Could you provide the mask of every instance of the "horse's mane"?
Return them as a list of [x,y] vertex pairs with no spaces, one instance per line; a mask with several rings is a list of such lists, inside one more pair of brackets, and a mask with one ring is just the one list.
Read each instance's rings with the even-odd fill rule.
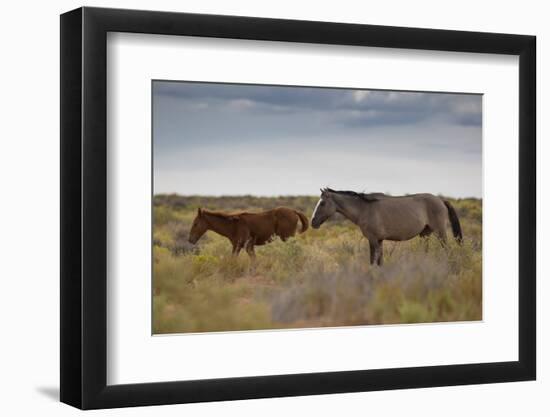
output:
[[377,201],[382,198],[387,197],[387,195],[383,193],[378,192],[372,193],[359,193],[354,191],[346,190],[334,190],[330,188],[325,188],[324,191],[326,191],[337,194],[350,196],[355,197],[367,202]]

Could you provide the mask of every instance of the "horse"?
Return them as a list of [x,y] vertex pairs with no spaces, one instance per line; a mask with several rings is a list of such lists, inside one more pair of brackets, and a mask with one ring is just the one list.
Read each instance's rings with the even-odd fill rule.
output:
[[254,213],[245,211],[229,213],[198,208],[197,213],[192,225],[189,235],[189,242],[195,244],[209,229],[229,239],[232,245],[232,254],[237,256],[244,247],[251,258],[255,259],[254,246],[263,245],[272,241],[275,236],[279,236],[283,242],[296,234],[298,221],[302,222],[300,233],[306,232],[309,222],[305,214],[295,209],[284,207],[279,207],[273,209]]
[[314,229],[318,229],[327,219],[337,212],[341,214],[359,227],[362,233],[369,240],[370,258],[370,264],[383,265],[383,240],[404,241],[409,240],[417,236],[426,237],[434,233],[443,245],[447,243],[446,225],[450,222],[453,234],[458,243],[462,243],[463,237],[460,222],[456,212],[450,202],[429,193],[400,196],[390,196],[383,193],[359,193],[352,191],[338,191],[325,187],[321,192],[321,196],[313,212],[311,224]]

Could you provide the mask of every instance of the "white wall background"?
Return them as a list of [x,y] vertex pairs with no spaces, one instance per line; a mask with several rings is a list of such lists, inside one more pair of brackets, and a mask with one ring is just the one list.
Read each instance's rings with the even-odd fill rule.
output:
[[[0,155],[0,178],[3,199],[0,207],[2,222],[0,277],[1,286],[0,319],[2,337],[0,360],[0,409],[4,415],[23,415],[39,412],[44,415],[74,415],[76,410],[57,402],[59,370],[58,351],[59,269],[59,14],[83,4],[75,1],[61,0],[56,2],[11,2],[3,5],[0,42],[2,46],[1,89],[2,151]],[[88,6],[116,7],[349,22],[388,25],[533,34],[538,37],[539,230],[538,339],[539,358],[538,381],[534,382],[276,399],[100,411],[98,415],[193,415],[202,416],[311,415],[410,415],[414,416],[517,415],[541,416],[549,414],[550,362],[547,358],[550,341],[550,307],[543,301],[550,296],[550,268],[544,260],[549,248],[550,221],[539,214],[550,209],[549,192],[542,189],[550,174],[550,168],[540,166],[550,155],[549,147],[542,140],[549,127],[542,118],[550,88],[543,72],[548,73],[550,32],[543,2],[531,0],[518,2],[465,0],[450,3],[426,0],[385,2],[309,1],[199,0],[179,1],[159,0],[87,1]]]

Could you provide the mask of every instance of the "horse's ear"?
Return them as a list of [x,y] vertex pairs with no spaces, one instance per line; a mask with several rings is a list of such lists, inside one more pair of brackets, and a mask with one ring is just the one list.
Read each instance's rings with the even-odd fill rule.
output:
[[202,216],[202,208],[199,207],[197,210],[197,214],[199,217]]

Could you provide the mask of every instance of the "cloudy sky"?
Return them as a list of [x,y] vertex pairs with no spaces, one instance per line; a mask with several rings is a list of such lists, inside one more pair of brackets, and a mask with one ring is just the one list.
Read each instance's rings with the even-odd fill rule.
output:
[[380,191],[396,195],[408,193],[428,192],[455,197],[482,196],[482,95],[476,95],[250,85],[153,81],[153,98],[154,193],[169,193],[213,195],[315,195],[323,186],[367,192]]

